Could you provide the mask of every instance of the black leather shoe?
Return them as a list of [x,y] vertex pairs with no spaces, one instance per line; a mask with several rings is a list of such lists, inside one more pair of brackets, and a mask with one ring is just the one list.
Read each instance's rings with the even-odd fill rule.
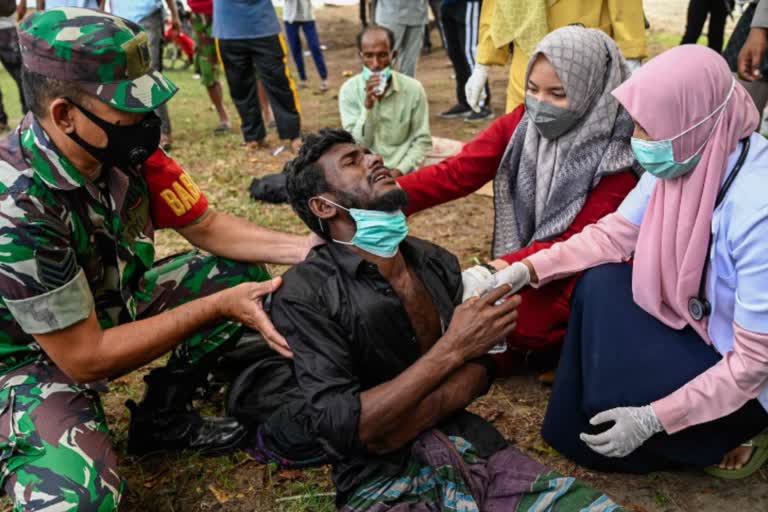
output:
[[129,399],[125,404],[131,412],[128,445],[128,452],[135,455],[144,454],[157,451],[190,449],[197,450],[208,455],[220,455],[235,450],[245,438],[247,433],[246,428],[233,417],[202,417],[192,409],[192,398],[199,383],[200,377],[189,369],[173,370],[166,368],[156,368],[143,378],[147,385],[144,396],[140,405]]
[[154,411],[151,415],[130,399],[126,404],[131,412],[127,453],[138,455],[161,451],[190,449],[198,451],[202,454],[213,456],[223,455],[237,449],[246,437],[247,429],[232,417],[202,417],[193,411],[183,413]]

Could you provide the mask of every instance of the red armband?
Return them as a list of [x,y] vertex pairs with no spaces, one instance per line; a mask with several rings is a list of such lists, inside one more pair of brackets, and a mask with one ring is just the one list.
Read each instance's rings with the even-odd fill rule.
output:
[[193,180],[176,161],[171,158],[159,148],[143,165],[144,176],[149,186],[150,203],[152,220],[156,228],[177,228],[186,226],[198,220],[207,211],[208,205],[207,199]]

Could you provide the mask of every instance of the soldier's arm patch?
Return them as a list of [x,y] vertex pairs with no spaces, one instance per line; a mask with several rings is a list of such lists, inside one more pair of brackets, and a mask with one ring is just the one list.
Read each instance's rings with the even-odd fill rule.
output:
[[195,182],[176,161],[166,155],[162,150],[158,149],[143,165],[143,172],[149,188],[150,198],[150,206],[153,223],[156,228],[180,228],[197,222],[206,212],[208,208],[208,203],[207,199]]
[[5,304],[21,328],[28,334],[43,334],[57,331],[68,327],[87,318],[94,309],[94,300],[84,272],[81,268],[72,280],[55,289],[26,299],[14,300],[5,299]]
[[38,279],[44,286],[46,290],[53,290],[60,287],[74,279],[79,270],[74,251],[71,247],[67,247],[64,251],[51,249],[46,247],[40,247],[35,252],[35,260],[37,264]]

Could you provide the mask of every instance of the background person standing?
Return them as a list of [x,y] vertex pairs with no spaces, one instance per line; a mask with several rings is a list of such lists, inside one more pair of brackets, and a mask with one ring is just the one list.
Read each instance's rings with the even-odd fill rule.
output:
[[196,66],[200,71],[200,79],[202,84],[206,89],[219,117],[219,123],[214,130],[215,135],[229,132],[231,128],[229,117],[223,103],[223,90],[220,80],[220,65],[212,32],[213,6],[213,0],[187,0],[189,7],[192,12],[191,21],[195,36],[195,54]]
[[[110,10],[115,15],[137,23],[144,29],[148,36],[151,65],[155,71],[162,71],[162,57],[161,53],[163,37],[164,15],[161,0],[110,0]],[[156,113],[161,119],[161,135],[160,146],[167,151],[171,149],[172,139],[171,122],[167,105],[164,103],[157,108]],[[172,29],[178,32],[180,28],[180,21],[174,0],[165,0],[170,16]]]
[[478,112],[474,112],[467,103],[465,87],[475,65],[475,54],[478,42],[479,22],[482,0],[443,0],[441,7],[441,19],[445,34],[447,52],[452,64],[455,74],[457,104],[439,115],[445,118],[463,117],[468,121],[479,121],[492,115],[490,108],[490,87],[486,81],[485,88],[485,97]]
[[540,40],[550,32],[562,27],[577,23],[589,28],[599,28],[615,40],[632,71],[640,66],[640,60],[647,55],[644,18],[642,0],[575,0],[555,2],[544,0],[484,0],[480,18],[479,39],[476,56],[477,63],[467,83],[466,92],[469,105],[477,111],[481,109],[479,103],[487,81],[489,66],[510,64],[507,91],[506,112],[510,112],[524,101],[525,76],[531,53]]
[[295,84],[287,66],[286,45],[276,13],[270,0],[254,0],[247,2],[232,0],[214,0],[213,34],[217,41],[232,99],[240,116],[244,145],[248,147],[266,147],[266,130],[258,97],[257,74],[267,92],[274,115],[279,138],[291,140],[291,147],[295,152],[300,145],[300,105]]
[[302,87],[306,87],[307,76],[304,63],[300,33],[303,29],[305,38],[321,80],[320,91],[325,92],[328,88],[327,78],[328,74],[312,10],[311,0],[285,0],[283,14],[286,34],[293,58],[297,68]]
[[719,53],[723,50],[724,33],[727,15],[732,11],[734,5],[733,0],[691,0],[688,7],[686,29],[680,44],[696,44],[702,32],[704,24],[709,15],[708,38],[708,47]]
[[36,10],[41,11],[47,9],[62,7],[76,7],[98,9],[104,9],[105,0],[36,0]]
[[393,32],[395,40],[393,50],[397,51],[397,63],[399,72],[410,77],[415,77],[416,65],[422,48],[424,33],[424,28],[428,21],[428,5],[426,0],[378,0],[376,4],[375,17],[376,24],[387,28]]

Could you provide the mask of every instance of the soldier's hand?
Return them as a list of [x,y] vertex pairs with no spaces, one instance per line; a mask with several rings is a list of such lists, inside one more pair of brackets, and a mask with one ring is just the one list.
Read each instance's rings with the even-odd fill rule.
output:
[[326,244],[326,240],[321,237],[313,232],[306,236],[304,242],[304,249],[305,251],[302,260],[306,259],[309,254],[311,250],[318,246]]
[[268,281],[244,283],[222,292],[223,297],[222,310],[224,315],[238,321],[251,328],[259,331],[271,348],[285,357],[292,358],[293,355],[286,339],[277,331],[263,307],[263,297],[275,291],[282,284],[282,280],[279,276]]

